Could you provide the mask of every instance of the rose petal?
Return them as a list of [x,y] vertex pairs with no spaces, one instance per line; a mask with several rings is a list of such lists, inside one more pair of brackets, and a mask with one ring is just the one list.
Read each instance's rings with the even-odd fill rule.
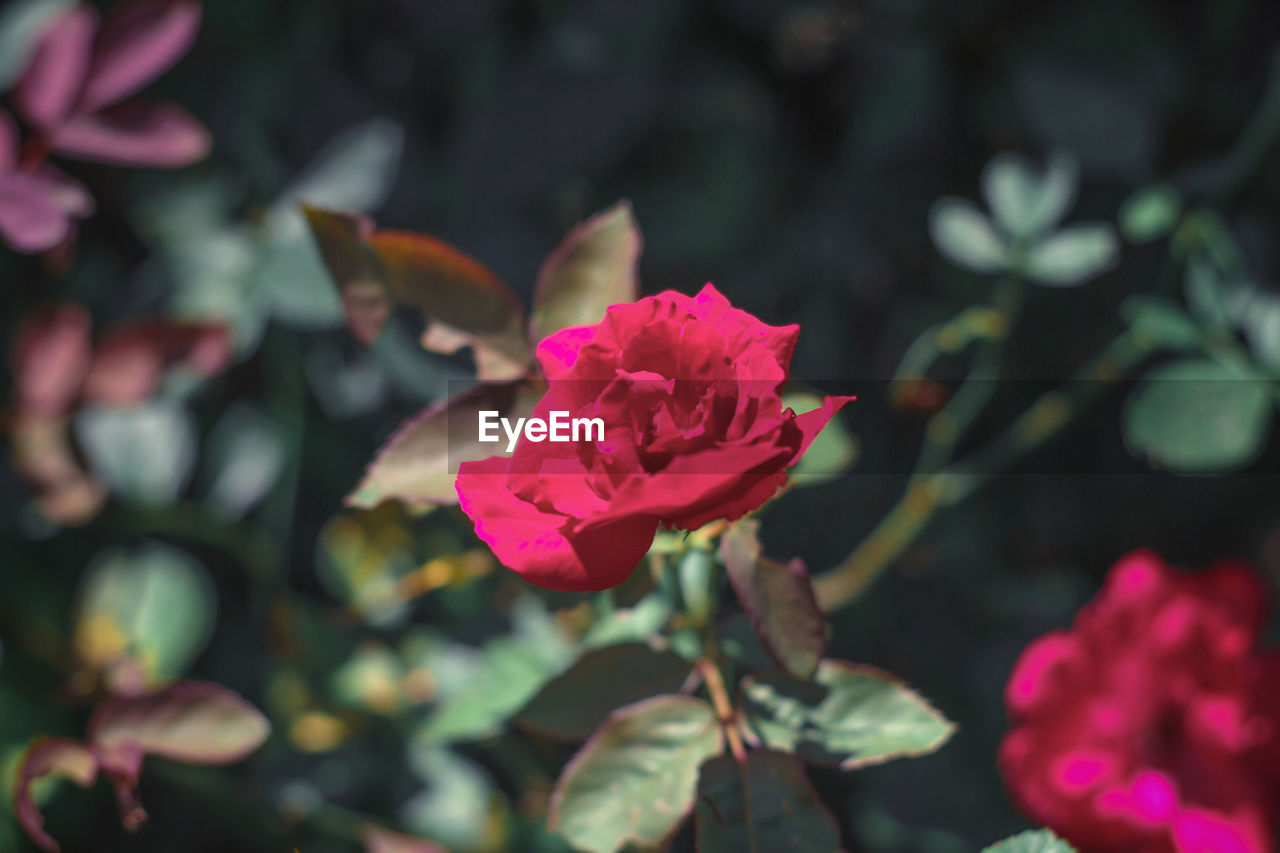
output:
[[187,165],[203,158],[210,149],[211,141],[207,130],[187,113],[175,105],[167,104],[152,105],[130,102],[92,115],[75,117],[52,134],[52,144],[55,151],[64,155],[114,165],[130,166],[175,167]]
[[182,365],[202,376],[210,376],[222,370],[231,358],[232,346],[228,329],[223,324],[173,321],[166,318],[143,318],[120,326],[107,335],[97,348],[85,383],[84,396],[91,401],[120,406],[137,404],[151,397],[169,366]]
[[0,235],[17,251],[27,253],[41,252],[54,247],[66,237],[70,225],[67,215],[48,194],[46,186],[31,176],[18,173],[0,174]]
[[90,61],[93,40],[98,27],[98,15],[90,6],[78,4],[56,19],[42,37],[13,94],[15,104],[24,117],[34,126],[45,131],[52,131],[70,115],[82,91]]
[[856,396],[829,396],[824,398],[821,406],[815,409],[795,416],[795,423],[801,430],[803,437],[798,450],[792,461],[797,463],[818,435],[832,418],[847,404],[856,400]]
[[551,589],[567,591],[593,591],[613,587],[623,582],[647,552],[657,528],[657,518],[636,516],[619,519],[576,534],[566,533],[567,517],[545,511],[516,497],[506,485],[507,458],[494,457],[480,462],[462,462],[456,484],[461,506],[475,524],[477,535],[488,544],[500,562],[534,584]]
[[91,112],[117,102],[140,89],[161,75],[189,50],[195,39],[201,21],[201,6],[193,1],[165,2],[160,0],[146,0],[132,4],[108,19],[103,26],[80,107],[83,112]]

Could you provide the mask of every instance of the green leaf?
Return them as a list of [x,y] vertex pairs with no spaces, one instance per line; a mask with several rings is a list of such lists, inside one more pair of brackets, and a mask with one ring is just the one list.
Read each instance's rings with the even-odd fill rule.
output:
[[750,721],[767,747],[795,753],[809,760],[838,763],[842,769],[854,769],[902,757],[917,757],[938,750],[954,733],[954,725],[917,694],[891,676],[876,669],[840,661],[823,660],[812,683],[766,677],[745,679],[741,688],[751,707]]
[[721,553],[729,578],[753,626],[769,654],[789,673],[800,678],[810,678],[818,668],[826,644],[826,624],[815,598],[811,581],[802,561],[796,559],[785,565],[764,557],[758,537],[760,523],[753,519],[745,519],[731,525],[721,539]]
[[1009,235],[1020,240],[1037,237],[1058,223],[1065,216],[1075,197],[1078,173],[1074,159],[1066,154],[1058,153],[1050,157],[1047,169],[1042,172],[1023,156],[1007,153],[996,156],[985,169],[982,178],[983,193],[998,225]]
[[0,11],[0,92],[6,91],[14,84],[25,69],[28,60],[47,24],[56,16],[73,5],[73,0],[16,0]]
[[[851,467],[858,457],[859,447],[857,439],[847,428],[841,418],[835,417],[830,420],[814,440],[799,462],[790,469],[789,478],[794,485],[803,486],[816,485],[837,479]],[[822,398],[818,395],[805,392],[791,392],[783,395],[782,404],[800,414],[819,408],[822,404]]]
[[498,734],[507,720],[514,715],[552,679],[564,671],[572,663],[574,650],[539,600],[531,597],[522,601],[514,615],[517,624],[515,633],[489,641],[481,651],[476,653],[467,678],[457,689],[442,692],[439,703],[426,720],[419,733],[426,743],[443,743],[478,739]]
[[516,722],[543,735],[568,740],[586,740],[613,710],[653,695],[675,693],[686,681],[691,671],[691,664],[671,652],[659,652],[642,643],[626,643],[587,653],[569,670],[546,685],[518,715]]
[[1124,415],[1125,439],[1132,453],[1179,473],[1202,473],[1232,470],[1246,465],[1263,449],[1272,418],[1272,388],[1266,381],[1242,375],[1208,359],[1189,359],[1152,370],[1129,398]]
[[979,273],[1004,272],[1010,265],[1010,249],[980,209],[970,201],[954,198],[944,198],[937,202],[931,210],[929,224],[931,236],[936,247],[948,260],[965,269]]
[[1228,285],[1215,263],[1206,255],[1196,254],[1188,260],[1185,276],[1184,287],[1188,308],[1200,324],[1212,330],[1227,331],[1233,327],[1233,320],[1228,306],[1229,300]]
[[1169,298],[1156,295],[1141,294],[1127,298],[1121,307],[1121,314],[1144,345],[1151,348],[1192,349],[1200,346],[1203,339],[1202,331],[1180,305]]
[[493,818],[494,805],[498,797],[492,778],[484,767],[451,748],[417,739],[409,744],[409,763],[414,775],[426,785],[409,799],[397,810],[405,828],[438,841],[456,850],[477,850],[492,849],[495,830]]
[[549,811],[549,828],[562,834],[575,848],[592,853],[613,853],[628,842],[654,847],[667,838],[693,807],[700,764],[722,751],[722,732],[712,707],[701,700],[684,696],[658,696],[628,706],[612,714],[570,762],[554,788]]
[[270,724],[259,711],[237,694],[217,684],[198,682],[179,682],[154,693],[111,698],[92,715],[88,729],[88,741],[100,755],[122,754],[136,748],[149,755],[155,755],[185,763],[203,765],[221,765],[241,760],[264,742],[270,730]]
[[644,244],[629,203],[623,201],[576,226],[543,264],[538,277],[530,322],[530,339],[535,343],[560,329],[597,323],[602,320],[608,306],[633,301],[638,297],[639,286],[637,264]]
[[1242,325],[1253,356],[1257,363],[1265,369],[1275,372],[1280,372],[1280,298],[1268,293],[1254,293],[1242,318]]
[[251,404],[238,402],[231,405],[219,419],[208,440],[208,456],[215,467],[207,493],[207,500],[224,512],[233,516],[243,516],[268,493],[276,481],[283,466],[285,453],[280,435],[274,423],[259,409]]
[[132,408],[86,407],[76,418],[75,431],[92,469],[115,493],[130,499],[147,503],[161,503],[175,498],[186,486],[194,464],[197,447],[195,424],[190,414],[180,404],[162,399],[156,399]]
[[525,336],[525,318],[519,300],[493,272],[470,256],[441,240],[425,235],[383,230],[370,235],[367,242],[377,259],[383,281],[397,300],[420,309],[430,323],[422,344],[435,352],[452,353],[464,346],[472,347],[479,379],[496,381],[519,378],[528,370],[529,349]]
[[1083,223],[1069,226],[1053,234],[1037,244],[1027,254],[1024,271],[1029,278],[1041,284],[1052,286],[1072,286],[1081,284],[1110,270],[1118,261],[1119,245],[1113,227],[1104,223]]
[[528,416],[539,396],[528,384],[518,383],[482,384],[469,391],[428,407],[405,423],[388,439],[366,470],[360,482],[347,499],[348,505],[369,509],[388,499],[423,505],[455,504],[458,500],[454,485],[460,463],[505,454],[505,442],[489,443],[479,441],[478,418],[481,410],[499,411],[504,417],[515,418]]
[[1075,849],[1048,830],[1037,830],[1024,832],[984,849],[983,853],[1075,853]]
[[656,591],[648,594],[630,608],[621,608],[593,624],[582,637],[582,646],[590,648],[600,648],[623,642],[643,642],[665,626],[671,618],[673,610],[671,602],[666,595]]
[[742,765],[731,756],[719,756],[705,763],[700,770],[696,829],[698,853],[730,853],[784,851],[804,851],[808,853],[840,853],[840,838],[836,822],[806,778],[803,764],[793,756],[771,751],[751,751]]
[[1182,211],[1182,203],[1179,194],[1173,187],[1166,184],[1156,184],[1138,190],[1125,201],[1119,210],[1119,222],[1122,233],[1130,241],[1136,243],[1151,242],[1167,235],[1177,223]]
[[[164,683],[182,674],[212,636],[215,612],[215,587],[205,571],[189,554],[156,542],[129,551],[117,549],[101,553],[90,567],[78,604],[74,643],[78,659],[94,670],[116,668],[116,674],[125,679],[141,675],[145,683]],[[126,662],[138,666],[140,674],[125,671]]]

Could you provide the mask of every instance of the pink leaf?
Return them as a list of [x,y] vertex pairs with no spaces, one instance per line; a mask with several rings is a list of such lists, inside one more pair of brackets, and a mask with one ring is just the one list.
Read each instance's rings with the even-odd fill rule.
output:
[[66,237],[70,224],[66,214],[47,193],[47,188],[37,179],[21,173],[0,174],[0,235],[17,251],[27,253],[41,252],[54,247]]
[[122,325],[107,335],[96,349],[86,382],[84,394],[87,399],[112,405],[132,405],[150,398],[159,384],[167,367],[180,364],[202,376],[214,375],[225,367],[231,355],[232,347],[228,329],[223,324],[173,321],[165,318],[144,318]]
[[40,737],[31,743],[21,760],[14,792],[13,806],[19,823],[37,845],[47,851],[59,851],[58,843],[44,830],[44,822],[36,805],[31,789],[35,781],[53,773],[69,779],[82,788],[87,788],[96,780],[99,767],[94,755],[82,744],[72,739]]
[[24,321],[16,336],[13,353],[14,372],[19,406],[25,413],[49,416],[61,415],[70,409],[78,396],[90,363],[90,319],[88,313],[78,305],[67,304],[33,314]]
[[45,131],[52,131],[71,114],[82,91],[90,60],[93,40],[98,27],[98,14],[88,5],[77,5],[56,20],[44,34],[14,92],[14,100],[19,110],[33,126]]
[[81,111],[88,113],[117,102],[159,77],[190,49],[200,25],[201,9],[197,3],[186,1],[144,0],[127,7],[107,20],[103,27],[80,105]]
[[92,115],[77,116],[52,134],[52,145],[55,151],[64,155],[114,165],[128,166],[177,167],[187,165],[203,158],[209,151],[211,142],[208,132],[201,124],[176,105],[129,102]]
[[112,698],[96,711],[89,723],[89,742],[100,756],[104,766],[115,766],[120,757],[127,757],[135,750],[190,764],[221,765],[241,760],[259,747],[267,737],[271,725],[259,711],[237,694],[216,684],[199,682],[179,682],[149,694]]

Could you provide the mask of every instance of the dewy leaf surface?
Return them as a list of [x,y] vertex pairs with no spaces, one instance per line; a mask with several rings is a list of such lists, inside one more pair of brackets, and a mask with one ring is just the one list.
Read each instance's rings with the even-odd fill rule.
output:
[[575,227],[545,262],[539,273],[530,322],[530,337],[534,343],[563,328],[599,323],[610,305],[633,301],[638,297],[639,287],[637,265],[644,243],[628,202],[623,201],[596,215]]
[[772,751],[749,752],[745,765],[740,765],[732,756],[722,755],[705,762],[700,771],[697,814],[697,848],[700,853],[771,853],[775,851],[803,851],[807,853],[839,853],[840,841],[836,822],[806,778],[802,762],[794,756]]
[[642,846],[655,846],[668,837],[693,806],[700,764],[722,750],[722,734],[712,707],[701,700],[683,696],[658,696],[630,705],[612,714],[569,764],[556,786],[550,807],[549,827],[563,835],[575,848],[592,853],[612,853],[629,840]]
[[934,752],[953,735],[954,725],[916,693],[891,676],[876,669],[840,661],[823,660],[812,683],[765,677],[744,680],[743,691],[749,704],[749,721],[769,748],[796,753],[809,760],[837,763],[843,769],[854,769],[903,757],[914,757]]

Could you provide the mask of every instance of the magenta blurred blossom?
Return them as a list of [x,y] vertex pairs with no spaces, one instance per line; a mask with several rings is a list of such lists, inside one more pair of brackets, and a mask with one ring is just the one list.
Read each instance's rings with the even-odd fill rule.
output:
[[130,97],[170,68],[191,47],[200,23],[201,8],[194,0],[140,0],[116,11],[100,26],[97,11],[86,5],[75,6],[54,20],[41,38],[14,90],[12,103],[32,134],[22,145],[12,118],[0,111],[0,235],[18,251],[39,252],[54,248],[73,237],[73,219],[91,214],[94,200],[84,188],[43,161],[49,153],[118,166],[179,167],[203,158],[211,147],[208,131],[176,104],[138,101]]

